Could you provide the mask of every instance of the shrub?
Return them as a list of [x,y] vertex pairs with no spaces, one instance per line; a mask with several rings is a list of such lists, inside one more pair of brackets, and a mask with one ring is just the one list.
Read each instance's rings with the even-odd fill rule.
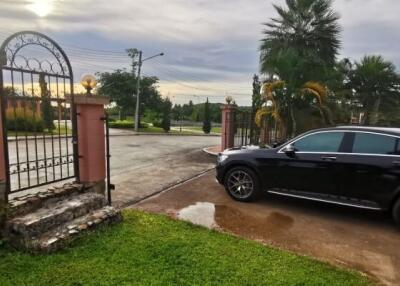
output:
[[[114,121],[109,121],[109,127],[112,128],[129,129],[133,129],[134,127],[134,122],[129,120],[112,120]],[[149,124],[142,122],[140,124],[140,128],[148,128],[149,126]]]
[[43,120],[40,115],[35,113],[31,109],[25,108],[27,109],[19,108],[14,109],[7,109],[6,114],[7,130],[11,131],[26,132],[43,132],[45,128],[45,124]]
[[161,122],[161,127],[165,132],[169,132],[170,130],[170,126],[171,124],[169,114],[165,114],[163,117],[163,118]]
[[162,120],[158,119],[154,119],[156,120],[152,120],[154,121],[152,122],[153,126],[158,128],[162,128]]
[[135,128],[134,127],[134,123],[133,121],[123,120],[114,120],[116,121],[109,122],[109,127],[112,128],[129,129]]

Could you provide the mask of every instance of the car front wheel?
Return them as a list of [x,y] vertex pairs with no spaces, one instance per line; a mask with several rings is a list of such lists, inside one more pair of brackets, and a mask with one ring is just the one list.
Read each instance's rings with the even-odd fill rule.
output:
[[400,199],[399,197],[393,207],[392,212],[393,218],[397,225],[398,226],[400,227]]
[[250,169],[246,167],[236,167],[227,172],[225,177],[224,184],[226,190],[229,195],[236,200],[246,202],[255,200],[260,194],[260,185],[259,180],[256,174]]

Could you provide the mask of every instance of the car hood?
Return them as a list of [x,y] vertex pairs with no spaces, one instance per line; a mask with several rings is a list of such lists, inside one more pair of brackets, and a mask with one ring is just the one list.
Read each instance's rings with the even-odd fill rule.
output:
[[249,146],[236,147],[228,149],[227,149],[221,153],[224,155],[227,155],[242,154],[254,152],[254,151],[262,149],[266,150],[267,149],[272,149],[269,147],[261,147],[253,145],[249,145]]

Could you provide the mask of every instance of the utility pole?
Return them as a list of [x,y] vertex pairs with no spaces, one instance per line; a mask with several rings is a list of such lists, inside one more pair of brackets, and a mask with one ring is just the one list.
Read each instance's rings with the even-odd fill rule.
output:
[[[135,49],[127,49],[128,53],[130,57],[131,57],[133,61],[132,65],[133,71],[133,77],[135,72],[135,68],[136,64],[138,66],[138,70],[136,86],[136,99],[135,120],[135,131],[138,132],[139,127],[140,99],[140,90],[141,74],[141,70],[143,62],[152,59],[156,57],[162,56],[165,54],[163,53],[157,54],[153,56],[143,59],[142,58],[143,52]],[[139,57],[137,64],[135,61],[135,57],[137,53]]]
[[142,58],[142,51],[139,51],[138,71],[137,77],[136,94],[136,101],[135,120],[135,132],[138,132],[139,126],[139,115],[140,97],[140,82],[141,76]]

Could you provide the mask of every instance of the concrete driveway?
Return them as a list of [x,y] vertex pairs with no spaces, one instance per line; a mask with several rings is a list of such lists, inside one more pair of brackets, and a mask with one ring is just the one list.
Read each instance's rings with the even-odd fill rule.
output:
[[233,201],[225,192],[224,188],[215,182],[213,170],[204,175],[171,189],[156,196],[145,200],[133,207],[148,211],[167,214],[176,217],[184,218],[210,227],[214,227],[246,238],[255,240],[302,254],[309,255],[330,263],[359,270],[366,273],[375,278],[383,284],[390,285],[400,285],[400,231],[395,227],[387,214],[324,204],[269,195],[254,203],[241,203]]
[[[180,136],[158,135],[137,135],[131,131],[110,129],[111,173],[111,182],[117,186],[112,195],[114,206],[124,206],[160,191],[167,187],[189,178],[214,167],[216,158],[201,151],[203,148],[215,145],[220,142],[220,137],[212,136]],[[17,161],[16,156],[16,144],[19,144],[19,160],[26,160],[25,140],[17,142],[10,142],[10,159],[12,163]],[[73,179],[31,189],[14,194],[10,197],[19,196],[44,190],[53,185],[60,185]],[[48,159],[54,147],[54,154],[59,154],[58,144],[51,145],[51,140],[46,141]],[[38,139],[38,157],[43,159],[43,141]],[[68,167],[70,174],[73,174],[73,163],[64,165],[62,171],[65,177]],[[28,186],[26,172],[20,178],[21,186]],[[35,140],[28,140],[28,150],[34,150]],[[40,182],[45,182],[45,173],[43,169],[39,173]],[[60,177],[61,168],[55,167],[54,174],[56,178]],[[32,183],[36,183],[36,171],[30,173]],[[13,186],[18,186],[17,175],[12,175]],[[53,178],[53,168],[48,168],[49,181]],[[34,152],[30,151],[31,161],[36,156]],[[62,145],[62,154],[66,153],[66,146]],[[73,146],[69,144],[70,154]]]
[[212,146],[219,143],[221,137],[205,136],[179,136],[157,135],[133,135],[129,136],[110,136],[111,156],[111,182],[117,186],[112,196],[114,205],[118,206],[122,206],[130,204],[194,176],[215,166],[215,157],[209,155],[202,152],[202,148]]

